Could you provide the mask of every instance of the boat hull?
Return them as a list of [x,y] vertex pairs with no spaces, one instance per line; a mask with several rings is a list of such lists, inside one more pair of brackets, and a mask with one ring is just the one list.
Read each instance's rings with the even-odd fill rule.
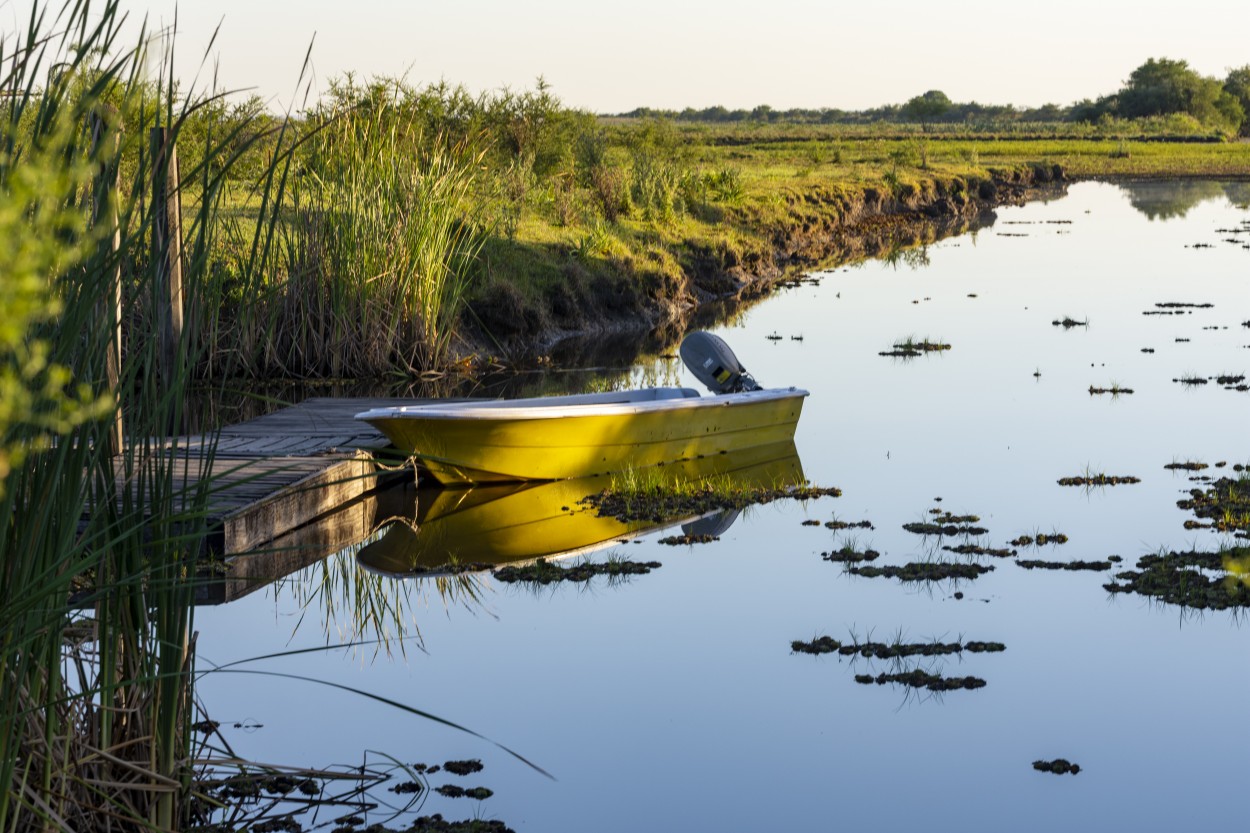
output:
[[614,401],[611,395],[520,400],[504,403],[473,403],[381,409],[357,415],[384,433],[400,449],[415,456],[443,484],[473,484],[527,480],[548,480],[587,476],[649,466],[792,440],[807,391],[791,388],[706,397],[687,395],[643,401]]

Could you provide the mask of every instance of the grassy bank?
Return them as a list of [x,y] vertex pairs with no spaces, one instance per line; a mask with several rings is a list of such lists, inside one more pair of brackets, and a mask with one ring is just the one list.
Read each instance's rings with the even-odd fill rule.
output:
[[[612,145],[623,150],[638,144],[640,136],[660,136],[657,152],[679,170],[668,212],[635,207],[609,221],[587,197],[582,211],[563,223],[539,201],[529,208],[513,239],[497,237],[487,244],[485,267],[472,307],[486,332],[523,341],[547,330],[575,330],[607,319],[636,317],[656,324],[720,295],[758,292],[790,271],[882,253],[934,239],[941,225],[1023,195],[1003,183],[1032,183],[1034,169],[1060,167],[1066,179],[1117,177],[1250,177],[1250,143],[1133,140],[1108,137],[1005,138],[995,135],[955,134],[898,136],[896,126],[882,127],[887,136],[829,127],[782,128],[775,126],[668,125],[613,120],[604,127]],[[636,164],[622,151],[620,165]]]
[[[208,136],[247,137],[222,187],[225,217],[208,250],[218,303],[201,306],[195,328],[205,357],[195,372],[202,378],[411,378],[474,365],[473,357],[515,357],[540,350],[560,335],[626,328],[682,329],[691,314],[715,300],[760,294],[796,270],[902,250],[964,227],[993,206],[1022,199],[1037,179],[1088,177],[1250,177],[1250,144],[1212,140],[1210,133],[1175,135],[1169,121],[1116,121],[1101,125],[987,125],[981,133],[963,126],[698,123],[597,117],[564,107],[542,83],[529,91],[477,95],[443,84],[421,88],[393,78],[363,82],[349,77],[336,82],[316,107],[298,117],[276,117],[253,104],[207,106],[189,118],[185,131],[192,160]],[[259,247],[251,245],[262,213],[272,220]],[[184,205],[200,198],[193,182],[184,194]]]

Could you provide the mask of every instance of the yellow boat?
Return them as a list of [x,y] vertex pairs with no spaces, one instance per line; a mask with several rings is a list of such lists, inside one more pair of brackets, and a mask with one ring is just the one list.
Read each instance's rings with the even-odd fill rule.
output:
[[690,459],[792,440],[807,391],[796,388],[764,389],[705,396],[690,388],[660,387],[643,390],[509,400],[451,402],[375,409],[356,415],[385,434],[401,450],[414,456],[443,484],[476,484],[528,480],[550,480],[588,476]]
[[[584,554],[658,530],[682,524],[685,531],[721,533],[737,516],[737,510],[716,512],[709,516],[623,522],[609,516],[601,516],[581,500],[608,487],[604,477],[589,477],[541,483],[501,484],[463,489],[419,489],[410,494],[413,504],[404,517],[392,519],[380,536],[357,552],[357,561],[369,571],[396,577],[448,572],[457,564],[459,569],[481,569],[547,557],[565,557]],[[673,483],[711,477],[723,478],[739,489],[788,488],[804,482],[802,468],[792,440],[664,467],[656,471],[660,481]]]

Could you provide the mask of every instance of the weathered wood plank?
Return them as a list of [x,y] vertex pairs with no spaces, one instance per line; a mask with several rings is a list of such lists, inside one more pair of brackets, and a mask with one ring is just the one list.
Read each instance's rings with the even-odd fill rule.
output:
[[[413,476],[409,468],[405,473],[382,470],[372,461],[373,453],[390,445],[373,427],[355,419],[355,414],[371,408],[415,404],[434,400],[386,398],[340,398],[318,397],[258,418],[224,428],[216,439],[196,434],[154,442],[153,449],[175,455],[170,471],[173,492],[189,497],[208,482],[210,525],[225,554],[246,552],[335,512],[389,479]],[[121,490],[124,478],[119,457],[118,483]]]
[[324,436],[340,435],[381,438],[380,434],[370,426],[355,419],[355,414],[372,408],[410,405],[434,401],[430,399],[378,398],[347,398],[315,397],[293,406],[228,427],[221,432],[225,436],[269,436],[282,435]]
[[384,521],[406,511],[412,504],[411,492],[402,487],[371,491],[323,516],[265,543],[262,547],[248,552],[226,557],[221,573],[197,585],[197,604],[222,604],[241,598],[277,580],[318,562],[368,538]]
[[277,536],[331,512],[375,487],[378,481],[376,467],[367,453],[358,452],[351,457],[337,460],[305,477],[262,496],[223,517],[223,549],[226,554],[241,553],[255,548]]

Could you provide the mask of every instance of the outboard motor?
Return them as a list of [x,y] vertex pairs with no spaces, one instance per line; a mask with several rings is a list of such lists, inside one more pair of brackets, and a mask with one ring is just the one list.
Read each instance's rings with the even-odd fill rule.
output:
[[679,353],[686,367],[713,393],[720,394],[759,390],[760,386],[740,363],[724,340],[711,333],[699,331],[687,335],[680,344]]

